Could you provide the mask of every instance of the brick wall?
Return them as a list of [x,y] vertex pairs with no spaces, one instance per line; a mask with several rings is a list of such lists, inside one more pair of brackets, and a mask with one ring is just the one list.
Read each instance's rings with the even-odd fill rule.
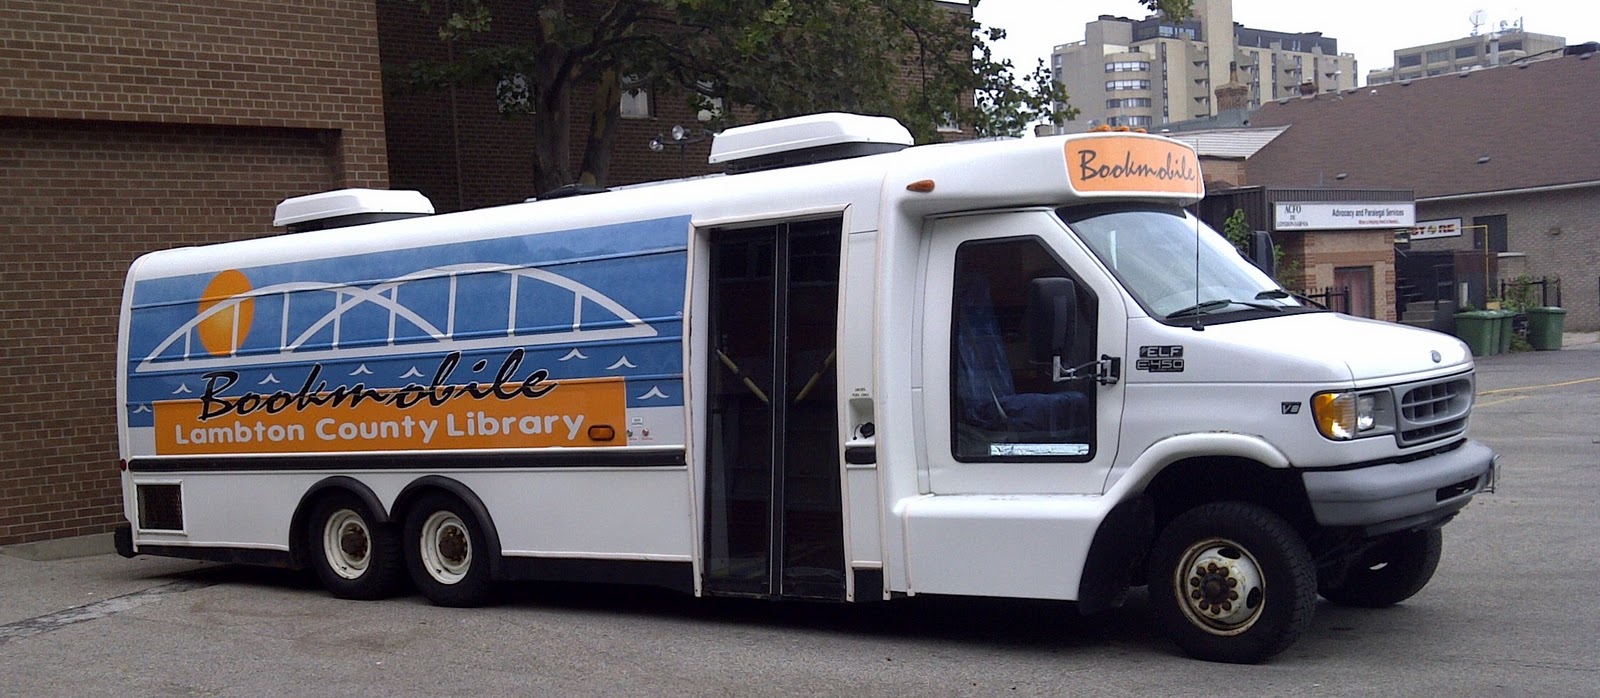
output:
[[[1568,331],[1600,331],[1600,186],[1511,196],[1496,196],[1444,202],[1418,202],[1417,220],[1462,219],[1462,225],[1470,226],[1474,217],[1506,214],[1508,255],[1499,259],[1500,278],[1509,279],[1524,274],[1533,277],[1560,277],[1563,305],[1568,311],[1563,322]],[[1420,250],[1469,250],[1475,248],[1471,234],[1454,237],[1415,241],[1413,247]]]
[[1227,189],[1247,186],[1245,160],[1241,159],[1201,158],[1200,165],[1202,170],[1207,191]]
[[10,394],[0,406],[0,545],[106,531],[122,518],[116,466],[114,357],[121,286],[129,263],[144,251],[272,234],[272,209],[283,197],[344,186],[386,186],[387,177],[372,0],[246,1],[0,0],[0,67],[0,225],[7,249],[0,261],[0,378]]
[[355,185],[383,184],[386,169],[381,114],[382,93],[377,60],[373,0],[4,0],[0,5],[0,65],[6,66],[6,87],[0,90],[0,116],[71,120],[124,121],[338,130],[340,182]]
[[1315,291],[1335,286],[1335,269],[1349,267],[1370,267],[1372,271],[1372,306],[1374,319],[1396,321],[1394,302],[1395,272],[1392,230],[1374,231],[1342,231],[1287,234],[1280,233],[1278,242],[1284,249],[1284,262],[1296,261],[1300,263],[1300,285],[1303,289]]

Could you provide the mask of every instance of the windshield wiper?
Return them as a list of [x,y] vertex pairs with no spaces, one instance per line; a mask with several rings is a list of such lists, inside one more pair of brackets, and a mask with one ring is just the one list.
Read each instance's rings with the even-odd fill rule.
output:
[[1170,319],[1207,314],[1231,305],[1240,305],[1252,308],[1279,312],[1283,312],[1284,306],[1228,299],[1212,299],[1167,314],[1165,319]]
[[1280,288],[1262,291],[1255,295],[1256,300],[1270,300],[1292,299],[1300,303],[1299,309],[1307,311],[1320,309],[1327,310],[1326,305],[1298,293],[1289,292]]
[[1212,299],[1167,314],[1166,318],[1171,319],[1193,315],[1202,315],[1217,309],[1231,305],[1233,301],[1225,299]]

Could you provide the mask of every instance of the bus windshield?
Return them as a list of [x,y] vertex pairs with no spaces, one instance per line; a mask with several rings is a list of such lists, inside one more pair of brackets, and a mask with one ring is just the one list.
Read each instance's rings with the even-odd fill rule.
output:
[[1251,313],[1231,319],[1311,310],[1248,261],[1221,235],[1180,208],[1154,207],[1106,207],[1060,209],[1059,214],[1136,299],[1155,318],[1174,321],[1238,313]]

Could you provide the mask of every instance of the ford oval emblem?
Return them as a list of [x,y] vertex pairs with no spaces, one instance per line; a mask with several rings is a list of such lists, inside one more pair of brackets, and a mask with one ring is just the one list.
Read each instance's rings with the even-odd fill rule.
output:
[[1438,350],[1432,350],[1431,353],[1431,358],[1434,363],[1440,363],[1442,360],[1442,356]]

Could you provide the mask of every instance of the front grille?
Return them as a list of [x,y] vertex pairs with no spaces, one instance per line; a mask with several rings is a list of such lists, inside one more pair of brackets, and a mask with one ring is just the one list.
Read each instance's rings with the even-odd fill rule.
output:
[[1473,394],[1473,384],[1470,375],[1446,378],[1395,387],[1400,409],[1398,440],[1401,446],[1413,446],[1454,436],[1465,431]]

